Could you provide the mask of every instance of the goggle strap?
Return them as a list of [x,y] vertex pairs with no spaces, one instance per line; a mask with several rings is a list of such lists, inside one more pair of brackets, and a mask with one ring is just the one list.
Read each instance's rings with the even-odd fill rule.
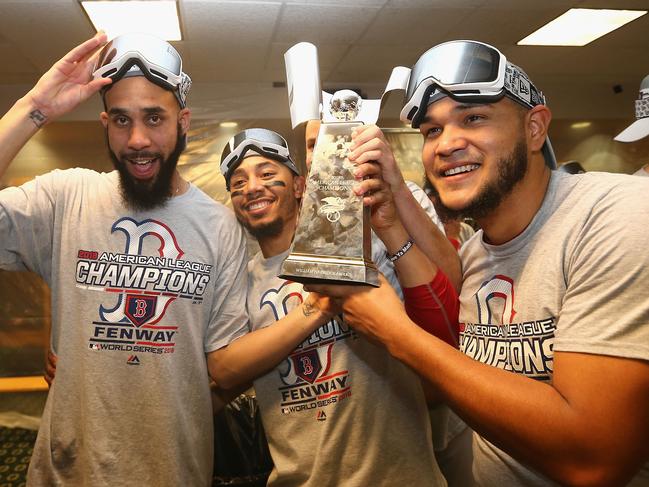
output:
[[641,119],[649,117],[649,97],[644,98],[640,98],[635,101],[635,111],[636,119]]
[[[183,109],[186,105],[186,101],[192,82],[190,77],[182,71],[179,75],[180,80],[177,85],[169,81],[169,76],[160,69],[155,69],[148,65],[148,61],[142,59],[139,57],[132,57],[123,62],[119,68],[115,67],[100,75],[103,77],[109,77],[115,79],[120,79],[136,64],[144,76],[150,81],[166,89],[171,88]],[[113,62],[106,65],[96,71],[98,71],[107,67],[118,63]],[[103,91],[109,88],[112,85],[108,85]],[[171,73],[169,73],[173,76],[179,77]]]
[[504,86],[505,90],[528,106],[533,107],[537,105],[545,105],[545,98],[542,92],[538,90],[534,86],[523,72],[513,65],[507,62],[505,73]]

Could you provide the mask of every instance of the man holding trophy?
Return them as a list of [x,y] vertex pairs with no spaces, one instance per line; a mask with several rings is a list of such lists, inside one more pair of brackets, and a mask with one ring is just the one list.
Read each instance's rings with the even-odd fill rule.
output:
[[[425,400],[418,376],[389,355],[386,350],[357,335],[337,316],[317,329],[284,360],[253,382],[275,466],[267,485],[343,485],[347,486],[394,485],[440,486],[446,483],[435,461]],[[283,138],[270,130],[249,129],[233,136],[223,153],[221,167],[237,218],[258,241],[261,251],[250,261],[247,306],[253,332],[258,333],[294,314],[295,307],[301,307],[305,321],[311,312],[304,304],[313,301],[300,283],[277,277],[295,234],[299,201],[304,198],[304,178],[299,175]],[[420,280],[408,283],[409,287],[432,286],[444,302],[434,320],[444,331],[456,323],[446,323],[446,317],[457,313],[456,293],[451,283],[414,245],[403,257],[394,260],[398,267],[403,263],[421,270]],[[355,192],[374,191],[372,202],[384,206],[383,212],[373,214],[377,224],[394,216],[388,186],[376,177],[380,169],[377,164],[365,163],[356,167],[360,177],[373,176],[368,179],[358,179]],[[222,362],[225,368],[236,369],[238,364]]]

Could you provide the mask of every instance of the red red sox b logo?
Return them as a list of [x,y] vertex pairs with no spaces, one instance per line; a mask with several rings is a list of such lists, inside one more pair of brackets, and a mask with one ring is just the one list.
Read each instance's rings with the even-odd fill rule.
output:
[[312,349],[307,351],[298,353],[290,357],[293,366],[293,370],[296,376],[310,383],[314,383],[322,370],[322,364],[317,349]]
[[136,327],[139,327],[146,323],[154,317],[156,308],[157,298],[154,296],[126,295],[125,314]]
[[[139,222],[129,217],[124,217],[114,223],[111,231],[121,233],[125,236],[125,253],[131,255],[142,255],[144,242],[147,238],[153,240],[158,248],[158,256],[170,259],[180,259],[184,253],[177,243],[175,235],[169,227],[162,222],[150,219]],[[171,296],[149,296],[141,294],[118,294],[117,303],[112,307],[101,305],[99,311],[101,320],[116,323],[128,320],[138,327],[146,323],[155,324],[163,317],[168,306],[176,298]]]

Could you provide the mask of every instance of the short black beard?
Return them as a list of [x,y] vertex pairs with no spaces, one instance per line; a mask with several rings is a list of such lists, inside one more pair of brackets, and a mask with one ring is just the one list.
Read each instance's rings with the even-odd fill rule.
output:
[[484,186],[476,198],[468,203],[463,209],[455,210],[447,207],[441,200],[437,190],[432,184],[431,195],[435,208],[442,221],[470,218],[477,220],[485,217],[498,207],[506,196],[510,194],[516,184],[523,179],[527,171],[528,164],[527,155],[527,145],[525,139],[521,138],[513,149],[509,156],[503,158],[498,161],[498,177],[496,181],[488,183]]
[[242,219],[241,220],[237,214],[237,218],[250,233],[257,241],[261,240],[265,238],[274,237],[278,236],[283,231],[284,225],[284,220],[280,217],[273,221],[263,225],[257,226],[253,226],[248,222]]
[[[110,144],[108,144],[110,158],[120,177],[120,192],[125,205],[133,211],[145,211],[164,206],[172,195],[171,182],[180,156],[186,146],[186,135],[182,133],[180,125],[177,126],[177,140],[173,151],[161,164],[158,174],[150,181],[141,181],[132,177],[126,168],[129,163],[126,159],[137,158],[161,158],[160,153],[145,152],[131,152],[123,154],[121,160],[110,148]],[[108,142],[108,133],[106,137]]]

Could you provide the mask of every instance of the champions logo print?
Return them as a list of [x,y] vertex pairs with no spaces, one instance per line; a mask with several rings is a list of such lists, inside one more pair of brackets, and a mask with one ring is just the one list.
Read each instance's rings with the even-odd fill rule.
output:
[[[281,395],[280,406],[283,414],[325,407],[351,396],[351,387],[348,370],[334,370],[332,364],[332,356],[335,352],[334,345],[337,341],[356,337],[353,331],[340,320],[333,319],[318,329],[300,345],[291,354],[277,369],[283,384],[278,391]],[[300,284],[285,280],[279,289],[269,289],[260,299],[260,310],[267,306],[271,309],[276,320],[283,318],[293,308],[300,305],[307,295]]]
[[[76,284],[79,288],[107,293],[107,303],[99,305],[99,319],[93,322],[92,334],[89,340],[89,348],[93,350],[126,351],[132,353],[173,353],[179,325],[161,323],[169,306],[177,299],[188,299],[195,303],[202,303],[204,293],[210,280],[211,265],[182,260],[184,254],[170,228],[161,222],[151,219],[138,222],[127,216],[114,223],[110,231],[116,235],[123,234],[125,241],[125,250],[124,254],[90,250],[78,250],[76,269]],[[157,256],[144,255],[144,247],[157,249]],[[115,303],[107,305],[111,299]]]
[[474,296],[477,309],[478,323],[461,324],[460,349],[467,355],[478,361],[500,368],[516,372],[540,380],[551,380],[553,364],[553,345],[556,326],[554,317],[547,317],[539,320],[514,323],[515,316],[514,283],[510,277],[498,275],[483,283]]

